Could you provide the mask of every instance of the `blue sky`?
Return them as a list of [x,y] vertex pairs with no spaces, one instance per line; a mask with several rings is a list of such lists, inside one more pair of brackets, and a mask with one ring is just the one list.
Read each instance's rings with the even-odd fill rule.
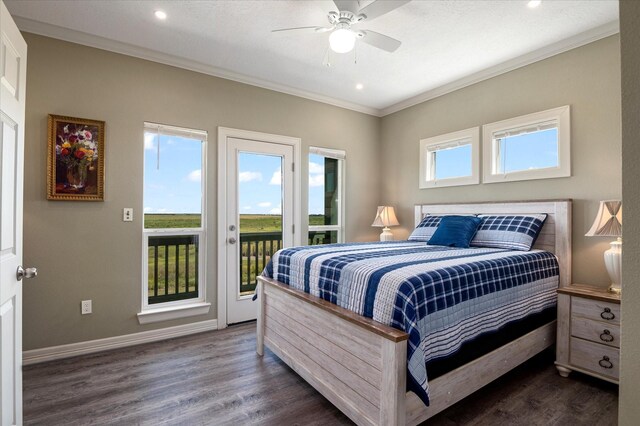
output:
[[[157,135],[145,132],[145,158],[144,213],[201,213],[201,142],[191,139],[160,135],[160,157],[158,169]],[[239,159],[239,181],[240,191],[239,204],[240,214],[280,214],[281,205],[280,182],[280,157],[242,152]],[[503,143],[502,153],[506,152],[505,161],[505,168],[507,172],[529,168],[543,168],[557,165],[557,129],[543,131],[507,138]],[[470,169],[470,145],[454,149],[439,151],[437,157],[436,178],[441,179],[449,177],[465,176]],[[324,214],[324,157],[312,153],[309,157],[309,199],[308,206],[310,214]]]
[[[145,133],[145,154],[144,213],[201,213],[201,142],[190,139],[160,135],[160,158],[158,170],[157,134]],[[240,191],[239,202],[240,214],[281,214],[280,157],[259,154],[241,153],[239,159],[239,181]],[[309,171],[309,210],[311,214],[323,214],[324,197],[324,167],[323,156],[310,155]]]
[[143,204],[145,213],[201,213],[201,182],[202,142],[191,139],[160,135],[160,156],[158,168],[158,136],[152,133],[145,133],[144,170],[145,177],[144,186],[144,200]]
[[[503,156],[505,172],[538,168],[544,168],[558,166],[557,129],[550,129],[543,131],[504,138],[501,149]],[[436,152],[436,179],[443,179],[470,175],[471,167],[471,145],[464,145],[459,147]]]

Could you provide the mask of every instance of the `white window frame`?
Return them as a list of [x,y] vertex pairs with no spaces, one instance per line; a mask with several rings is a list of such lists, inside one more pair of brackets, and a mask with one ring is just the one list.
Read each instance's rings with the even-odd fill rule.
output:
[[[338,150],[318,147],[309,147],[309,154],[314,154],[339,160],[338,175],[338,225],[330,225],[314,226],[308,225],[308,232],[315,231],[337,231],[337,242],[341,243],[345,242],[345,231],[344,227],[345,219],[345,180],[346,158],[346,152],[342,150]],[[307,198],[309,195],[309,187],[307,183]],[[309,156],[307,156],[307,168],[309,163]],[[307,221],[309,216],[309,212],[307,212]]]
[[[570,157],[570,105],[564,106],[483,125],[483,183],[491,183],[566,177],[571,176]],[[506,173],[500,173],[498,167],[500,161],[499,144],[494,138],[495,134],[519,128],[539,125],[556,120],[558,132],[558,166],[554,167],[517,171]]]
[[[474,127],[467,129],[453,132],[420,140],[420,148],[419,189],[480,184],[480,127]],[[435,160],[437,151],[464,145],[471,145],[471,175],[469,176],[447,178],[439,180],[435,179],[436,167]]]
[[[160,135],[167,135],[202,140],[201,189],[202,193],[201,198],[201,226],[197,228],[145,229],[143,217],[142,288],[142,298],[141,311],[138,315],[139,324],[143,324],[205,314],[209,312],[211,304],[206,301],[206,259],[207,245],[206,208],[207,204],[206,200],[207,144],[207,132],[205,131],[153,123],[144,122],[144,132],[156,132]],[[189,299],[153,304],[148,304],[148,242],[150,236],[162,236],[186,235],[198,235],[198,297]]]

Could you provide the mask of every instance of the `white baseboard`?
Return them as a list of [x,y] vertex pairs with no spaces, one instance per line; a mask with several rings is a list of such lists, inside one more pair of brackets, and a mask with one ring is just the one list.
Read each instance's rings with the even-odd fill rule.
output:
[[218,329],[217,319],[205,321],[153,330],[106,338],[38,349],[25,351],[23,353],[23,365],[29,365],[54,360],[119,348],[131,346],[173,338]]

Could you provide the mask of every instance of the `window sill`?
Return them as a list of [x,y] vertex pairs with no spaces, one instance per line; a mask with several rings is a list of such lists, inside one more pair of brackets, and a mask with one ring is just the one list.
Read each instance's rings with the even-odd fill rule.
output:
[[192,304],[158,308],[148,309],[137,314],[139,323],[141,324],[145,324],[158,322],[187,317],[207,314],[209,312],[211,304],[204,302],[198,302]]

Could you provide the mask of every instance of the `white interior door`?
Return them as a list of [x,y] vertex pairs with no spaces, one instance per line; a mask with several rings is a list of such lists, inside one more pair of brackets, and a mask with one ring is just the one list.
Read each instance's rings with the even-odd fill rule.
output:
[[[5,425],[22,424],[22,289],[17,272],[22,262],[23,169],[25,104],[27,46],[4,4],[0,1],[0,141],[0,330],[0,424]],[[35,271],[29,271],[27,275],[33,275]]]
[[244,139],[227,138],[227,195],[226,212],[227,302],[227,323],[231,324],[256,319],[257,303],[252,301],[256,283],[256,276],[260,274],[273,253],[279,248],[293,246],[294,220],[294,185],[293,174],[294,151],[292,146],[288,145]]

